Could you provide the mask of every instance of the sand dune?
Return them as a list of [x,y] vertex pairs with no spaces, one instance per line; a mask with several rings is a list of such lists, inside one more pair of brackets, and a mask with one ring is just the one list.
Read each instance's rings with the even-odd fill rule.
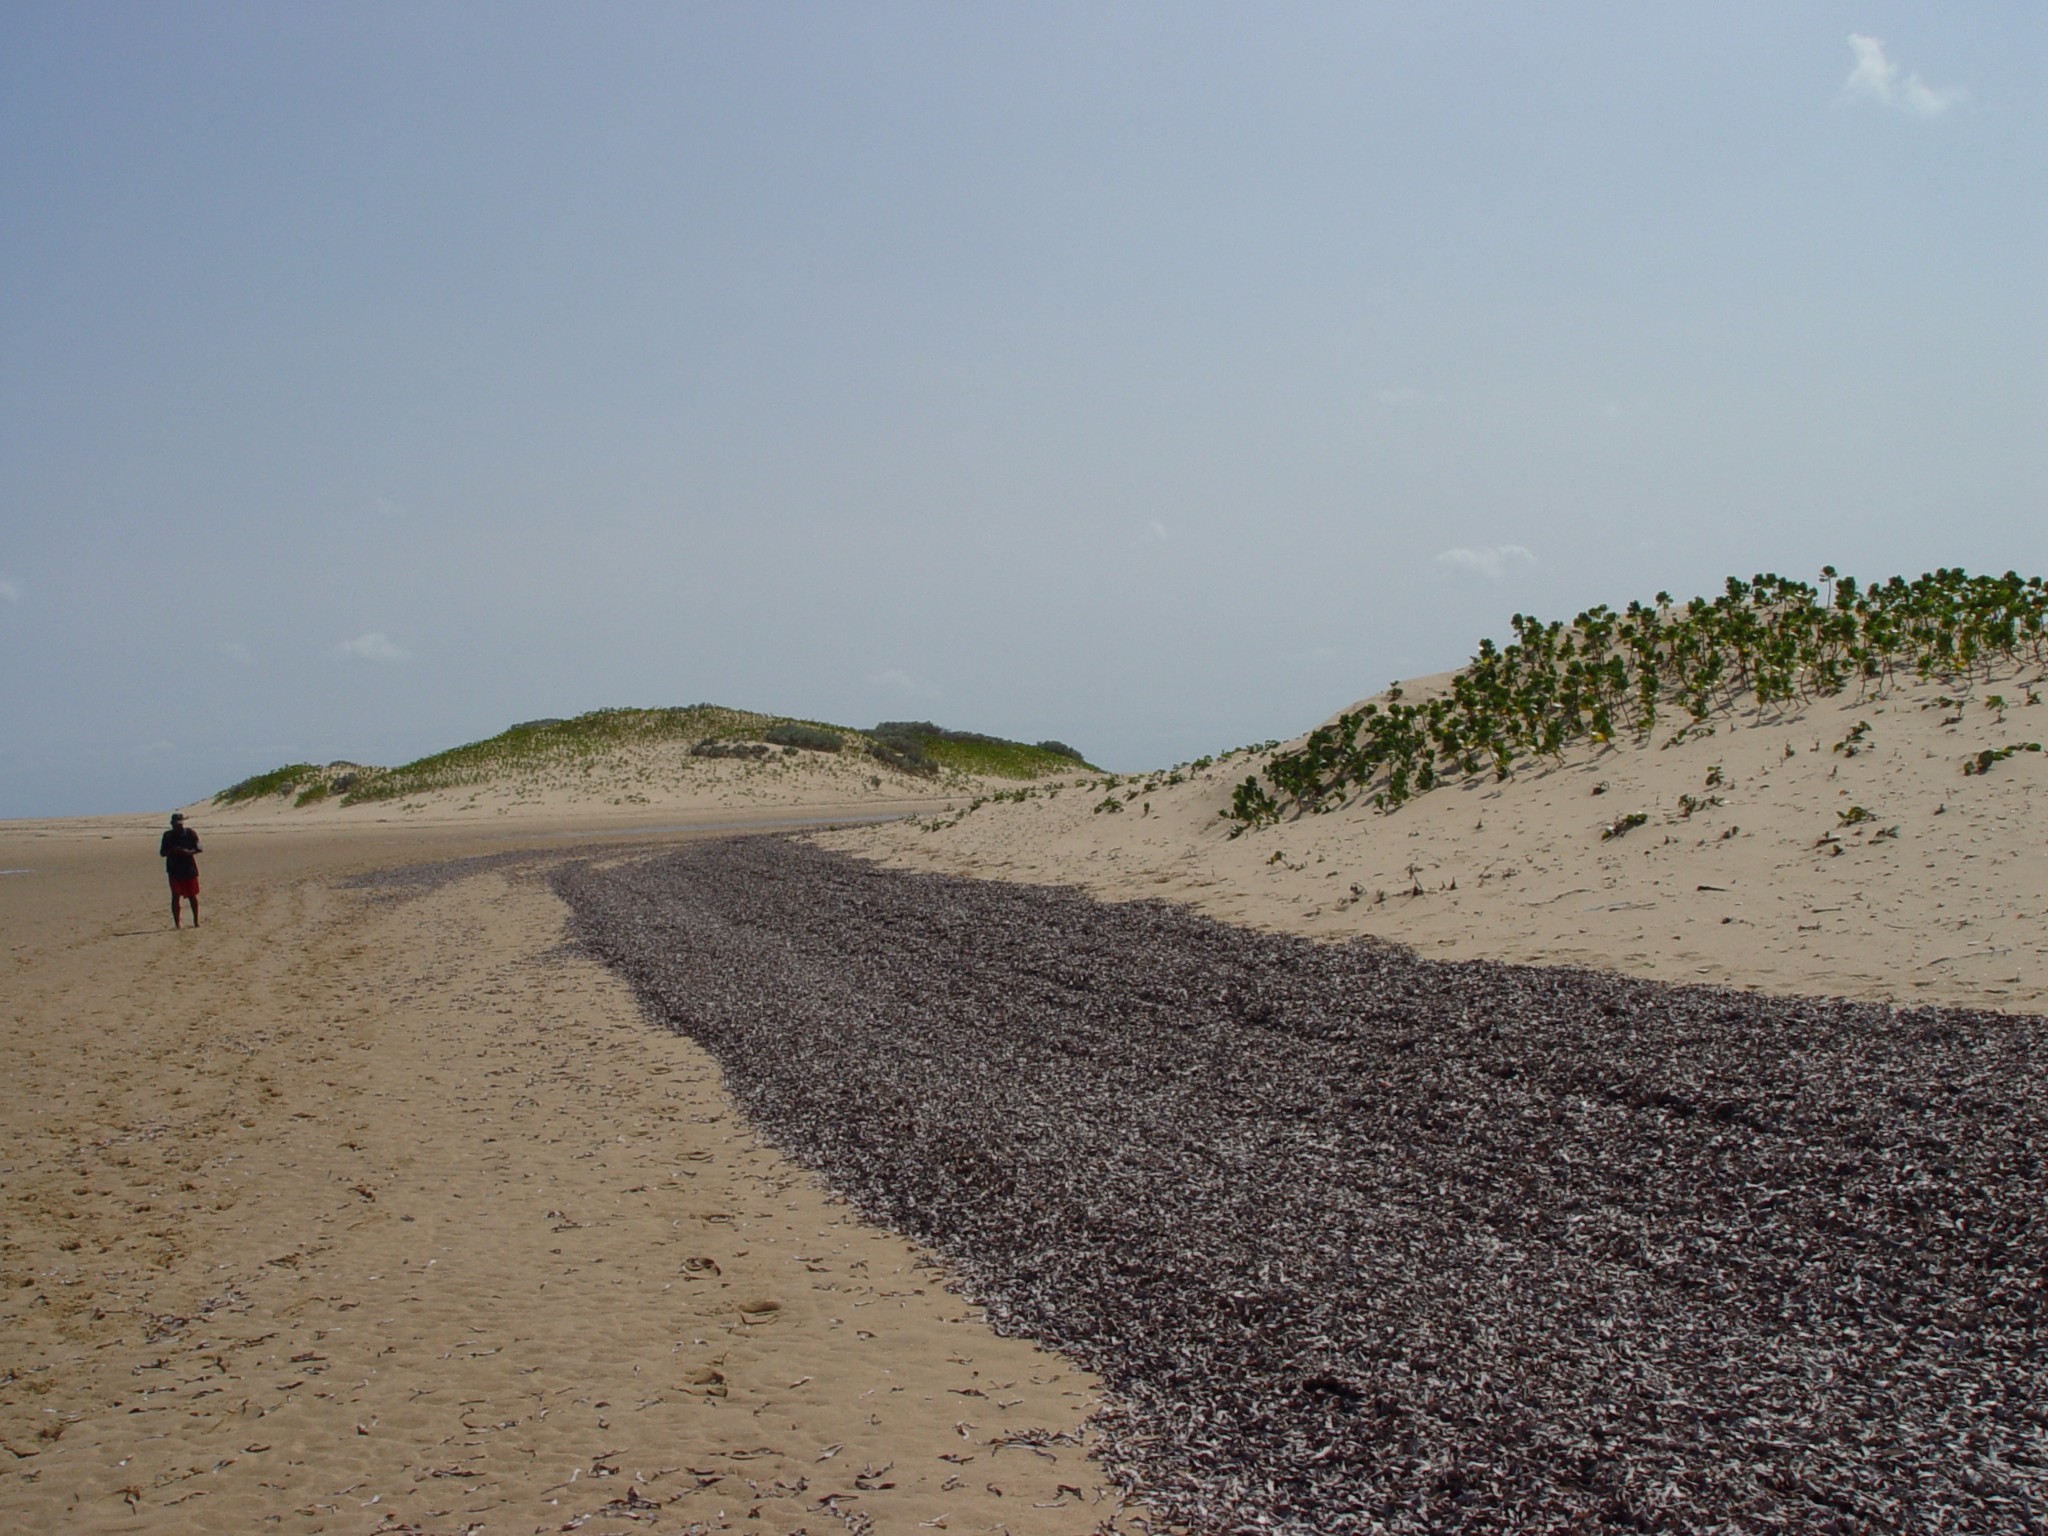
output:
[[[537,722],[395,769],[365,769],[349,764],[281,769],[180,809],[197,818],[235,828],[351,829],[367,826],[474,826],[496,823],[515,828],[647,823],[654,818],[685,821],[805,808],[821,815],[891,816],[1003,790],[1066,769],[1066,757],[1023,744],[985,737],[884,739],[842,728],[796,726],[797,738],[838,745],[830,751],[771,742],[781,718],[705,705],[683,710],[609,710],[566,721]],[[895,750],[907,745],[922,762],[908,760]]]
[[991,790],[988,782],[958,774],[932,781],[875,772],[872,764],[816,754],[749,762],[691,758],[684,747],[666,746],[625,750],[581,768],[546,774],[505,775],[478,784],[422,792],[383,802],[346,806],[338,797],[299,807],[288,794],[232,806],[201,800],[181,808],[200,823],[239,830],[275,829],[344,832],[357,827],[450,827],[491,824],[526,830],[574,825],[644,825],[655,819],[693,820],[804,808],[821,816],[892,816],[946,805]]
[[[1705,981],[1772,991],[2040,1011],[2048,992],[2048,754],[2020,751],[1980,776],[1962,769],[1981,750],[2048,739],[2048,707],[1988,707],[1986,695],[2026,697],[2005,674],[1960,695],[1956,684],[1911,684],[1874,701],[1842,696],[1796,710],[1741,713],[1684,742],[1584,746],[1523,766],[1504,784],[1488,776],[1436,789],[1385,815],[1362,803],[1230,837],[1230,789],[1265,759],[1240,755],[1199,770],[1104,779],[910,822],[820,835],[819,841],[907,867],[1076,886],[1113,898],[1165,897],[1240,923],[1336,939],[1368,933],[1410,945],[1427,956],[1579,964],[1672,981]],[[1601,833],[1634,814],[1646,820],[1613,838]]]

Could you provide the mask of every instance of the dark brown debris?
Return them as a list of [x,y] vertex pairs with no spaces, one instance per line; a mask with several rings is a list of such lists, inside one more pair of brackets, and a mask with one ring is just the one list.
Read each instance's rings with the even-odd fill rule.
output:
[[1071,891],[897,873],[772,837],[703,844],[609,869],[570,864],[557,873],[581,942],[627,975],[654,1016],[708,1046],[753,1120],[871,1214],[945,1253],[999,1328],[1044,1340],[1100,1372],[1116,1396],[1101,1420],[1109,1463],[1157,1512],[1209,1532],[1513,1531],[2032,1532],[2048,1531],[2048,1328],[2044,1328],[2048,1021],[1997,1014],[1774,998],[1561,969],[1428,962],[1377,944],[1330,945],[1243,931],[1161,904],[1106,905]]

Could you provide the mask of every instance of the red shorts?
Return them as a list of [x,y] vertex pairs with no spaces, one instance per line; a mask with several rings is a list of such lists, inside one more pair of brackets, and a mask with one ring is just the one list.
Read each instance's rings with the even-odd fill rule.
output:
[[171,877],[169,882],[172,898],[196,899],[201,891],[198,878],[194,876],[185,878]]

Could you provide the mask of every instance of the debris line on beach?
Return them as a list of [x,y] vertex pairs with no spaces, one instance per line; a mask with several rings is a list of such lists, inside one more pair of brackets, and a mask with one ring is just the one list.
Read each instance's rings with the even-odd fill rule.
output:
[[1370,941],[1336,946],[1237,929],[1162,903],[1104,904],[1073,891],[886,870],[781,838],[750,838],[557,871],[578,942],[628,976],[652,1016],[707,1046],[753,1122],[862,1208],[943,1254],[998,1328],[1040,1339],[1099,1372],[1114,1396],[1098,1419],[1106,1462],[1158,1514],[1202,1532],[2048,1532],[2048,1081],[2048,1020],[1986,1013],[1780,998],[1556,968],[1434,962]]

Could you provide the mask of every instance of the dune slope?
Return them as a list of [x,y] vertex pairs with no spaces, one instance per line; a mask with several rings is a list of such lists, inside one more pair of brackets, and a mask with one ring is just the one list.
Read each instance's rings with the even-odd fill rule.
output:
[[196,818],[237,827],[339,827],[371,823],[556,822],[565,817],[645,820],[651,816],[715,816],[797,806],[856,815],[889,815],[1074,772],[1087,766],[1060,743],[1032,745],[916,721],[884,723],[869,732],[706,704],[676,709],[608,709],[565,720],[538,720],[390,769],[352,763],[292,764],[258,774],[184,810]]
[[[1166,897],[1237,922],[1334,939],[1370,933],[1436,957],[1574,963],[1674,981],[1703,981],[1782,992],[2040,1011],[2048,993],[2048,758],[2025,747],[2048,737],[2036,667],[1993,669],[1973,682],[1900,682],[1879,699],[1847,693],[1806,703],[1733,710],[1673,745],[1668,736],[1581,743],[1519,765],[1505,781],[1485,773],[1457,779],[1385,812],[1360,797],[1319,814],[1291,809],[1273,824],[1249,828],[1227,818],[1236,786],[1285,747],[1176,771],[1025,790],[1020,797],[903,823],[820,834],[822,842],[906,867],[1078,886],[1109,898]],[[1982,752],[2017,749],[1975,773]]]

